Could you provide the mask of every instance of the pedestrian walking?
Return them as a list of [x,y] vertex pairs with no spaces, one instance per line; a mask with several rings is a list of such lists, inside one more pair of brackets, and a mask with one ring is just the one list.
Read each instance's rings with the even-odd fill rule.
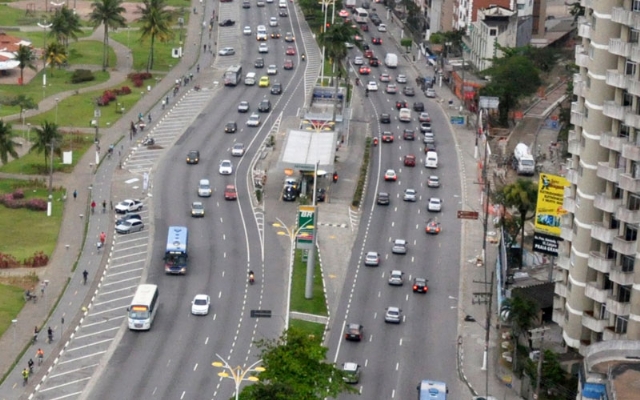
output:
[[83,284],[86,285],[88,276],[88,271],[86,270],[84,270],[82,274],[83,276]]
[[148,123],[151,123],[152,122],[152,118],[150,112],[148,115]]
[[[111,199],[110,201],[110,208],[112,212],[114,208],[113,204],[113,202]],[[120,156],[120,151],[119,154]]]
[[198,74],[200,70],[200,66],[198,63],[197,65],[197,69],[196,67],[197,72]]
[[105,214],[106,212],[106,204],[107,206],[106,200],[103,199],[102,206],[102,213]]
[[26,386],[28,383],[29,374],[29,370],[26,368],[22,370],[23,382],[23,386]]
[[189,73],[189,80],[191,81],[193,78],[193,73]]
[[40,348],[39,348],[36,353],[36,356],[38,360],[38,365],[41,365],[43,361],[44,355],[44,351]]
[[77,190],[74,190],[73,195],[74,200],[78,199],[77,198]]
[[166,96],[165,101],[166,105],[170,104],[169,103],[169,96]]
[[99,239],[102,246],[104,246],[106,240],[106,236],[105,232],[101,232],[99,236]]
[[161,104],[162,108],[163,111],[165,108],[165,100],[162,100]]
[[97,202],[93,201],[91,203],[91,211],[93,215],[95,212],[96,203]]

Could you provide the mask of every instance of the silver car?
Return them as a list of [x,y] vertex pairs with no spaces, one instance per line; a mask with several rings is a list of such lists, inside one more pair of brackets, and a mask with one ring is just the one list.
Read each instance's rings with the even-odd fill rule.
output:
[[438,188],[440,185],[439,177],[434,175],[430,175],[427,182],[427,186],[431,188]]
[[140,231],[145,227],[142,221],[138,219],[128,219],[118,224],[115,228],[116,232],[122,234],[126,234]]
[[233,47],[224,47],[217,53],[221,56],[224,56],[235,55],[235,51]]
[[405,201],[415,202],[417,199],[417,194],[415,189],[407,188],[409,189],[405,189],[403,199]]
[[402,310],[397,307],[388,307],[385,314],[385,322],[388,323],[393,323],[400,324],[402,321]]
[[368,266],[378,266],[380,262],[380,255],[376,252],[368,252],[365,257],[365,265]]
[[406,254],[407,252],[407,244],[406,240],[402,239],[396,239],[394,242],[392,249],[392,253],[397,254]]
[[442,209],[442,200],[439,198],[434,197],[429,199],[428,208],[427,206],[428,211],[433,212],[440,212]]
[[231,152],[233,157],[241,157],[244,155],[245,149],[244,144],[240,143],[235,143],[232,148]]
[[394,286],[402,286],[403,284],[404,278],[403,280],[404,274],[402,271],[398,270],[392,270],[390,273],[388,280],[388,284]]

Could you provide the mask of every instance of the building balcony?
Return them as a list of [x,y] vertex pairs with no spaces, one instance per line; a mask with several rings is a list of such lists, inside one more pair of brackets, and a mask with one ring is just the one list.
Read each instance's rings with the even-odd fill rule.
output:
[[580,140],[574,140],[568,142],[568,152],[574,155],[580,155],[582,146],[581,145]]
[[640,178],[634,178],[631,174],[627,173],[621,173],[619,177],[619,187],[623,189],[637,194],[640,190]]
[[590,24],[586,23],[580,23],[578,27],[578,34],[580,37],[590,39],[591,37],[591,28]]
[[617,55],[627,58],[629,58],[631,53],[631,43],[624,41],[620,38],[611,38],[609,41],[609,53]]
[[609,289],[606,290],[601,288],[600,287],[597,282],[593,281],[591,282],[587,282],[585,289],[585,296],[594,300],[600,303],[605,303],[611,294],[611,290]]
[[564,316],[566,311],[565,310],[553,309],[552,314],[552,321],[559,325],[563,329],[565,325],[565,321]]
[[606,307],[609,312],[619,316],[625,316],[630,314],[630,302],[621,302],[617,300],[610,295],[606,300]]
[[605,101],[603,104],[603,114],[608,117],[616,119],[621,121],[624,120],[625,114],[629,108],[618,104],[614,101]]
[[605,148],[619,152],[621,151],[623,144],[627,142],[629,138],[625,137],[616,136],[611,132],[603,132],[600,137],[600,145]]
[[569,168],[571,169],[567,169],[566,174],[566,178],[570,183],[575,184],[577,185],[579,176],[578,171],[575,169]]
[[588,92],[587,88],[586,83],[585,81],[581,81],[577,82],[574,82],[573,90],[573,94],[577,96],[586,97]]
[[580,140],[580,137],[576,131],[572,129],[568,131],[568,139],[569,141],[576,140]]
[[571,265],[570,262],[570,258],[566,256],[559,256],[556,261],[556,265],[564,270],[568,271],[569,270]]
[[626,338],[626,334],[621,334],[617,333],[614,331],[614,327],[606,327],[603,332],[603,341],[621,340],[625,340]]
[[594,202],[594,207],[603,211],[611,213],[615,212],[620,205],[622,204],[622,200],[620,199],[613,198],[609,195],[605,193],[600,193],[595,195]]
[[622,173],[623,169],[621,168],[614,168],[609,166],[609,162],[605,161],[603,162],[598,162],[598,165],[596,175],[601,178],[611,182],[617,183],[619,179],[619,175]]
[[588,266],[592,269],[596,270],[603,273],[609,273],[613,267],[615,262],[615,258],[607,258],[605,254],[595,251],[590,251],[588,261]]
[[580,67],[588,68],[590,60],[590,59],[587,53],[577,51],[580,46],[576,46],[575,61],[576,65]]
[[564,310],[565,308],[565,303],[566,299],[560,296],[554,295],[553,298],[553,309],[556,310]]
[[613,69],[606,71],[606,81],[607,85],[623,89],[626,89],[628,85],[628,79],[627,75],[619,72],[618,70]]
[[564,283],[560,282],[556,282],[554,288],[554,293],[559,296],[566,299],[568,291],[567,289],[567,285]]
[[622,157],[633,161],[640,161],[640,146],[630,143],[624,143],[621,149]]
[[623,270],[622,266],[618,265],[612,268],[610,274],[609,279],[614,282],[620,285],[626,286],[633,285],[634,281],[634,271],[627,271]]
[[568,241],[573,241],[573,228],[569,226],[563,225],[561,225],[560,237],[565,240]]
[[601,242],[609,244],[613,243],[614,237],[618,235],[618,230],[609,228],[604,226],[602,222],[593,222],[591,232],[591,237]]
[[626,207],[622,206],[616,210],[615,214],[615,218],[623,222],[631,224],[640,224],[640,210],[631,210]]
[[569,212],[574,213],[575,213],[575,199],[572,197],[564,197],[563,204],[563,209]]
[[570,117],[570,122],[572,125],[582,127],[584,123],[584,117],[583,113],[575,112],[571,112]]
[[613,250],[619,253],[630,256],[635,256],[637,246],[637,242],[634,240],[626,240],[624,236],[615,236],[613,242]]
[[636,44],[633,44],[631,47],[630,57],[631,61],[636,62],[640,62],[640,45]]
[[640,96],[640,81],[636,79],[631,79],[631,77],[630,76],[627,80],[627,89],[631,94],[636,96]]
[[631,12],[631,11],[622,7],[612,7],[611,20],[617,23],[622,24],[637,30],[640,29],[640,13],[635,12]]
[[624,107],[627,109],[624,115],[624,119],[623,120],[625,124],[633,127],[637,129],[640,129],[640,115],[632,112],[630,107]]
[[604,319],[595,318],[592,312],[588,311],[584,311],[581,321],[583,326],[591,330],[599,333],[603,331],[609,324],[608,320]]

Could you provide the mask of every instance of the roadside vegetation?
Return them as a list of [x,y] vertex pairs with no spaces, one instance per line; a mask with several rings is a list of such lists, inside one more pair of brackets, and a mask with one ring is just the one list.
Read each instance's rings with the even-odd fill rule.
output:
[[291,311],[323,316],[327,316],[328,314],[324,292],[321,270],[317,255],[315,259],[315,265],[313,283],[313,295],[312,299],[305,299],[306,269],[307,262],[304,256],[305,251],[301,250],[295,250],[295,257],[292,281],[291,298]]

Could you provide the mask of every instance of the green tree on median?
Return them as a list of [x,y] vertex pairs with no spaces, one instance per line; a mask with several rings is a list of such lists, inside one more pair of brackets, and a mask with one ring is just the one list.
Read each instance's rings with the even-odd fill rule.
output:
[[126,11],[122,4],[122,0],[96,0],[91,6],[93,10],[89,15],[89,20],[93,25],[96,28],[103,24],[104,29],[103,48],[103,71],[105,71],[109,64],[109,28],[115,29],[126,26],[126,21],[122,14]]
[[244,388],[241,393],[240,398],[244,400],[282,399],[319,400],[327,398],[334,398],[341,393],[358,393],[355,389],[344,382],[343,378],[344,373],[334,365],[326,362],[327,348],[322,346],[318,340],[295,328],[290,328],[277,339],[261,340],[256,343],[257,347],[261,349],[262,366],[266,369],[258,375],[259,382]]

